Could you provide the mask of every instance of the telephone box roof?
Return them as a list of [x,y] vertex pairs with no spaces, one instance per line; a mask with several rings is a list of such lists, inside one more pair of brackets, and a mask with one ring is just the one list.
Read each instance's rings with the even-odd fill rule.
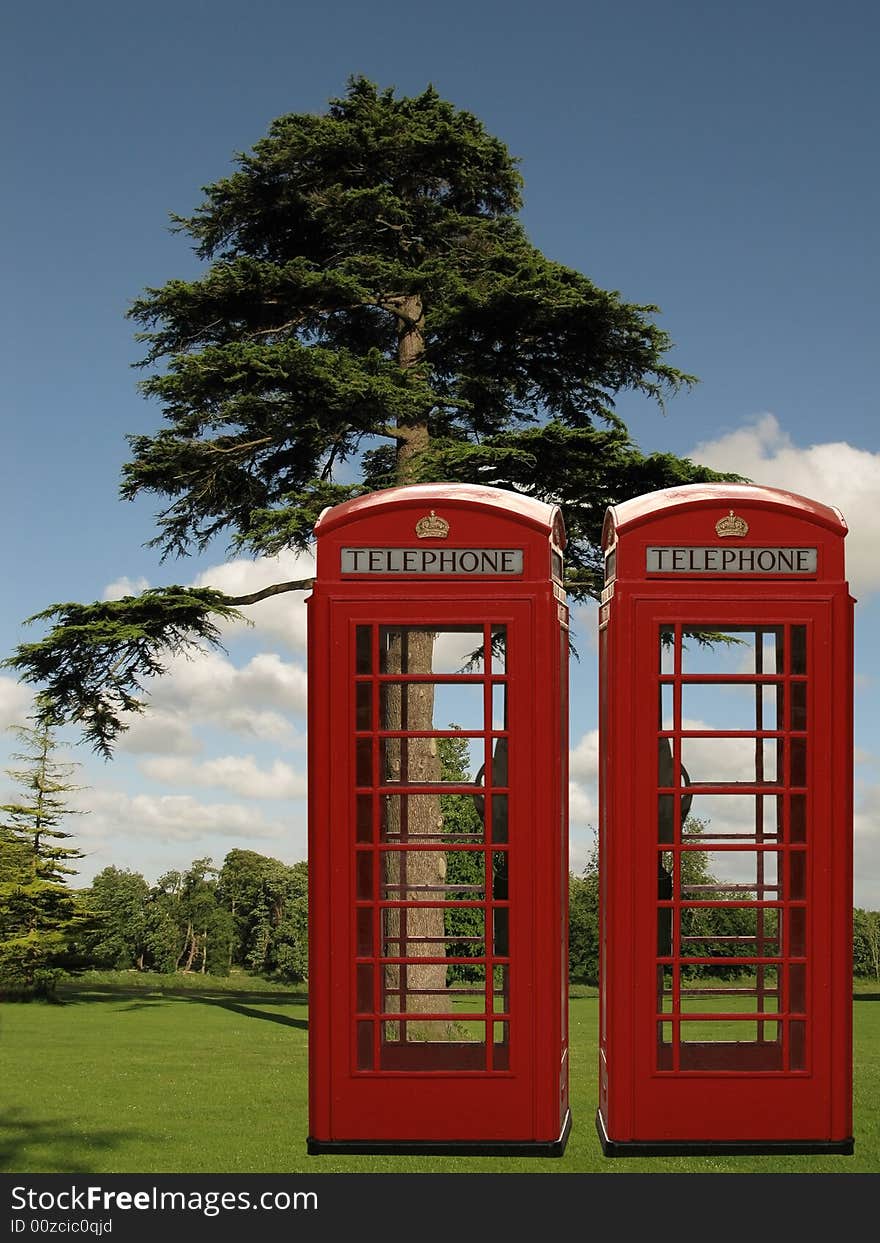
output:
[[315,534],[322,534],[352,520],[366,517],[378,511],[421,505],[431,509],[446,504],[456,507],[469,507],[505,513],[549,535],[554,533],[559,546],[565,546],[564,525],[559,507],[513,491],[487,486],[448,482],[433,484],[420,484],[390,488],[369,493],[323,511],[315,526]]
[[825,527],[839,534],[845,534],[848,526],[839,510],[823,503],[789,491],[759,485],[720,483],[698,483],[650,492],[607,508],[603,533],[603,546],[607,546],[613,531],[619,532],[642,524],[664,512],[680,510],[742,505],[786,512]]

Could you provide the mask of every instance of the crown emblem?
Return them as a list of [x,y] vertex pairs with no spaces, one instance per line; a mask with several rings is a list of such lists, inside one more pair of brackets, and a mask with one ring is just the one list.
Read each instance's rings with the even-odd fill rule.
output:
[[415,526],[416,534],[420,539],[427,538],[446,539],[450,530],[448,521],[440,517],[432,510],[429,515],[422,517]]
[[718,536],[723,538],[734,536],[743,537],[747,535],[749,531],[749,524],[742,518],[735,515],[733,510],[731,509],[726,517],[721,518],[715,525],[715,529]]

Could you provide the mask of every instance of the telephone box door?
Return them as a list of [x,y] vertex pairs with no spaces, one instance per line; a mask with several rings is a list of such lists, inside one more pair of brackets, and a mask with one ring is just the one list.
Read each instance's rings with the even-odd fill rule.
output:
[[838,991],[825,938],[834,926],[830,767],[836,741],[828,736],[832,699],[832,607],[830,602],[716,605],[644,600],[635,602],[636,701],[657,706],[639,714],[635,748],[657,762],[636,766],[635,910],[648,916],[635,921],[633,1134],[673,1140],[699,1134],[719,1142],[758,1134],[767,1139],[845,1133],[846,1119],[832,1117],[845,1103],[846,1025],[835,1031],[829,997]]
[[330,825],[348,826],[347,836],[330,829],[330,885],[335,907],[331,928],[330,983],[336,1015],[330,1035],[333,1095],[329,1108],[332,1135],[369,1135],[374,1140],[460,1139],[470,1125],[482,1139],[535,1135],[534,1017],[529,1004],[534,991],[532,788],[529,705],[533,698],[534,630],[531,603],[498,599],[493,603],[330,603],[332,687],[326,710],[329,737],[338,740],[330,807]]

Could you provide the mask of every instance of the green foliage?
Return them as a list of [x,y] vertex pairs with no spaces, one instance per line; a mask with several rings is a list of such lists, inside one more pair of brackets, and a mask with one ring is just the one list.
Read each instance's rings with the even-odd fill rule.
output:
[[85,898],[95,918],[95,927],[83,938],[83,952],[90,964],[96,967],[121,970],[135,968],[144,969],[151,930],[148,908],[150,893],[149,885],[141,874],[108,866],[96,875]]
[[209,857],[194,860],[186,872],[171,871],[160,877],[151,895],[154,903],[151,929],[147,944],[160,970],[224,974],[229,971],[233,934],[233,918],[217,901],[218,873]]
[[[292,114],[278,118],[231,175],[205,187],[205,199],[192,215],[173,218],[207,266],[199,277],[147,289],[129,311],[147,347],[142,391],[161,405],[165,425],[155,434],[132,435],[120,493],[129,500],[145,493],[161,498],[156,543],[166,555],[185,555],[221,536],[256,555],[308,547],[319,511],[361,492],[408,482],[450,480],[497,485],[562,505],[567,528],[569,589],[576,600],[598,595],[601,579],[599,541],[605,506],[658,487],[725,477],[670,454],[641,455],[614,409],[620,391],[636,391],[659,402],[693,380],[665,361],[672,342],[654,321],[656,306],[628,303],[533,247],[519,219],[522,181],[514,158],[477,118],[440,98],[433,88],[406,98],[357,76],[324,115]],[[48,722],[77,721],[98,751],[107,755],[129,712],[141,710],[144,680],[161,674],[171,654],[218,638],[210,618],[229,618],[236,602],[218,592],[165,588],[115,602],[57,605],[37,615],[54,625],[44,639],[20,646],[6,665],[45,690],[44,717]]]
[[856,908],[853,913],[853,968],[855,976],[868,977],[880,982],[880,912]]
[[569,972],[571,980],[597,984],[599,979],[599,887],[598,850],[595,844],[583,873],[579,876],[569,874]]
[[237,849],[228,853],[219,876],[217,900],[229,916],[233,932],[231,961],[256,973],[296,982],[308,978],[308,884],[307,863],[301,862],[291,866],[251,851]]
[[[290,114],[275,121],[232,176],[206,187],[206,199],[191,217],[174,217],[209,266],[202,277],[147,290],[130,311],[148,345],[147,365],[167,361],[167,371],[145,379],[142,390],[162,403],[167,426],[156,435],[131,437],[133,459],[124,469],[122,496],[151,492],[168,499],[156,541],[169,554],[202,547],[222,530],[257,553],[307,544],[319,509],[350,494],[408,480],[454,479],[523,489],[564,502],[573,535],[574,566],[584,568],[584,540],[597,544],[605,503],[655,487],[714,475],[668,455],[639,456],[614,410],[615,394],[633,388],[659,400],[693,380],[663,361],[671,342],[650,318],[657,307],[627,304],[534,248],[518,219],[522,183],[514,158],[478,119],[441,99],[433,88],[407,99],[357,77],[324,116]],[[332,484],[334,471],[343,461],[361,458],[363,477],[359,486]],[[402,474],[401,451],[413,429],[420,429],[417,452]]]
[[172,656],[205,646],[221,647],[216,620],[228,620],[242,616],[218,590],[175,587],[151,589],[137,596],[85,605],[71,603],[53,606],[29,618],[27,622],[56,620],[47,638],[19,646],[15,655],[2,662],[2,666],[17,669],[27,681],[44,687],[40,703],[40,719],[48,725],[69,721],[81,723],[84,734],[101,754],[110,757],[112,740],[127,727],[121,714],[142,711],[145,704],[136,695],[143,691],[143,680],[163,674]]
[[74,766],[55,759],[56,743],[47,725],[39,724],[35,728],[13,727],[25,750],[12,756],[26,766],[6,770],[22,791],[20,801],[0,807],[3,820],[0,824],[0,997],[51,996],[61,970],[75,961],[75,944],[87,923],[87,912],[67,884],[67,877],[76,874],[70,863],[84,856],[70,844],[72,835],[61,828],[66,816],[77,814],[68,807],[64,796],[79,788],[67,780]]

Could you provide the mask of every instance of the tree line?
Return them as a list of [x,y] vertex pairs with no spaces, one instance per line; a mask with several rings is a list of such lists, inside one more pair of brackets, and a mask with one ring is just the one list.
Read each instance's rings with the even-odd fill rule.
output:
[[[113,866],[104,867],[87,888],[73,889],[70,882],[83,855],[64,826],[77,812],[69,806],[72,765],[57,760],[53,732],[39,719],[34,727],[15,728],[24,749],[13,757],[21,766],[7,770],[18,786],[18,798],[0,809],[0,999],[52,994],[61,975],[86,969],[220,975],[235,969],[293,984],[304,982],[308,975],[308,863],[287,864],[249,849],[231,849],[218,869],[210,858],[196,858],[185,871],[169,870],[152,885],[138,872]],[[599,859],[595,847],[582,874],[569,876],[569,971],[572,981],[597,983],[599,952]],[[713,937],[755,933],[753,909],[735,907],[697,908],[684,913],[683,933]],[[857,908],[853,914],[853,964],[855,974],[880,980],[880,912]],[[482,820],[473,801],[440,795],[440,809],[446,831],[454,835],[483,834]],[[466,956],[474,910],[450,907],[444,915],[451,957]],[[441,762],[446,779],[466,780],[465,744],[457,738],[441,739]],[[463,884],[472,881],[477,858],[473,852],[447,851],[447,883]],[[713,883],[703,851],[688,851],[683,861],[685,884]],[[462,963],[449,965],[448,980],[467,979],[469,967]],[[506,883],[506,872],[496,877],[495,892]],[[692,820],[689,831],[695,836],[704,826]],[[765,933],[773,914],[765,910]],[[731,962],[731,977],[743,970]]]

